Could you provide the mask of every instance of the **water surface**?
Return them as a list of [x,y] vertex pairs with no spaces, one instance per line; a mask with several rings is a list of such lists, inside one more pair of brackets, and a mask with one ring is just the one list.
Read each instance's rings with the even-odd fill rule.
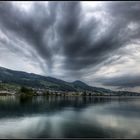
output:
[[109,98],[111,97],[54,97],[56,96],[48,97],[42,97],[44,96],[29,98],[20,98],[13,96],[0,96],[0,138],[88,138],[86,137],[93,138],[140,138],[140,97],[135,97],[123,98],[115,97]]

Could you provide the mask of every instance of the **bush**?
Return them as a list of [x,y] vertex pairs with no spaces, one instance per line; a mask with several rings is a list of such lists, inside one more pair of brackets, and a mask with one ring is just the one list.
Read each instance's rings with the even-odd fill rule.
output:
[[25,87],[21,87],[20,92],[28,95],[34,95],[34,91],[32,89]]

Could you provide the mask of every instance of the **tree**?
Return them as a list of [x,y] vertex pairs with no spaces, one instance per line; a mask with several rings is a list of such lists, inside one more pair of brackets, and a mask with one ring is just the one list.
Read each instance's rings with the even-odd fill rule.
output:
[[20,88],[20,92],[27,95],[34,95],[34,91],[30,88],[28,88],[23,86]]

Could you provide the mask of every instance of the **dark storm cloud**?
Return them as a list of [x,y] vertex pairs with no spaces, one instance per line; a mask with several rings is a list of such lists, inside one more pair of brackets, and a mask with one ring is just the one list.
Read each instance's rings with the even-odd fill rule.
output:
[[[51,3],[47,9],[44,5],[38,4],[35,3],[31,10],[31,14],[29,15],[23,11],[19,11],[19,9],[14,6],[10,3],[6,3],[2,2],[4,3],[0,3],[0,22],[1,28],[7,35],[10,33],[17,38],[19,38],[30,44],[32,46],[37,50],[39,56],[40,55],[47,63],[48,64],[52,64],[48,62],[51,61],[51,50],[50,52],[48,45],[47,47],[47,42],[43,42],[43,38],[46,30],[47,33],[47,29],[53,24],[55,16],[55,14],[51,9],[52,8],[53,10],[53,6]],[[52,11],[52,12],[49,13],[49,11]]]
[[140,75],[133,75],[127,74],[125,75],[118,76],[116,77],[104,78],[100,78],[96,79],[96,82],[102,83],[104,86],[116,86],[122,88],[123,87],[127,87],[125,88],[130,87],[135,87],[140,86]]
[[[113,56],[118,49],[127,45],[133,42],[134,40],[139,39],[140,31],[140,2],[106,2],[99,11],[93,8],[92,18],[87,18],[85,13],[84,13],[80,2],[51,2],[47,5],[44,3],[34,3],[29,12],[25,12],[19,9],[10,2],[4,2],[0,4],[0,29],[8,36],[20,39],[29,45],[32,49],[36,50],[37,55],[32,52],[30,52],[34,58],[39,56],[43,59],[45,63],[51,70],[55,56],[56,54],[64,57],[63,65],[62,69],[64,69],[69,76],[79,72],[78,77],[82,76],[87,69],[91,67],[101,66],[109,62],[105,62],[112,56]],[[106,13],[106,17],[98,19],[94,16],[98,12],[102,12],[102,11]],[[45,65],[37,59],[36,59],[45,72]],[[130,24],[136,24],[137,28],[135,29],[129,27]],[[109,25],[105,26],[101,23],[107,22]],[[126,84],[122,84],[123,86],[130,85],[127,81]],[[130,81],[134,82],[134,79],[130,78]],[[113,83],[113,78],[109,83],[109,84]],[[102,29],[105,29],[105,32],[101,32]],[[19,41],[16,43],[20,45]],[[11,47],[10,45],[7,47]]]
[[134,26],[137,26],[137,30],[131,32],[130,30],[126,29],[126,34],[125,32],[126,38],[131,39],[138,39],[140,38],[139,34],[140,36],[140,14],[139,16],[140,10],[140,3],[138,2],[116,2],[114,3],[109,3],[107,6],[107,12],[111,14],[110,15],[115,17],[115,20],[117,23],[124,24],[126,28],[130,23],[135,24]]
[[[135,16],[138,11],[138,4],[140,7],[140,3],[132,3],[132,7],[131,4],[127,3],[115,3],[117,4],[111,3],[107,4],[105,8],[104,7],[104,11],[110,14],[113,19],[110,22],[109,28],[105,32],[100,35],[99,39],[96,39],[97,35],[100,31],[101,28],[105,28],[101,25],[100,21],[96,20],[97,19],[93,17],[89,20],[84,22],[84,15],[82,14],[82,10],[79,3],[77,2],[78,3],[65,4],[67,5],[60,4],[61,8],[61,10],[59,14],[61,17],[57,23],[57,31],[61,40],[59,46],[63,46],[63,53],[66,58],[65,61],[65,68],[69,70],[71,72],[77,70],[84,69],[90,66],[95,66],[99,64],[110,57],[115,51],[121,47],[123,47],[130,43],[133,40],[131,39],[135,39],[139,38],[139,30],[135,31],[135,33],[127,28],[128,25],[132,22],[137,22],[139,23],[140,16],[136,17]],[[118,12],[117,12],[120,7],[120,4],[123,8]],[[114,18],[112,17],[116,17],[118,18]],[[128,15],[131,14],[131,16]]]

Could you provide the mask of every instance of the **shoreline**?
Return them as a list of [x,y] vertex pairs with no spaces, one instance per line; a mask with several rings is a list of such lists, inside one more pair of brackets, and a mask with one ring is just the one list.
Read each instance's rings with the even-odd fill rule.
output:
[[140,97],[140,95],[125,96],[113,95],[101,95],[103,96],[99,95],[100,96],[97,95],[93,96],[95,95],[90,96],[86,95],[88,96],[76,95],[64,95],[66,96],[62,95],[63,96],[59,95],[23,95],[11,94],[7,94],[3,93],[5,94],[0,94],[0,98],[2,96],[13,96],[18,97],[22,96],[27,97],[42,97],[40,96],[45,97],[84,97],[82,98],[87,97],[91,97],[91,98],[95,97],[98,98],[96,97],[103,98],[131,98]]

